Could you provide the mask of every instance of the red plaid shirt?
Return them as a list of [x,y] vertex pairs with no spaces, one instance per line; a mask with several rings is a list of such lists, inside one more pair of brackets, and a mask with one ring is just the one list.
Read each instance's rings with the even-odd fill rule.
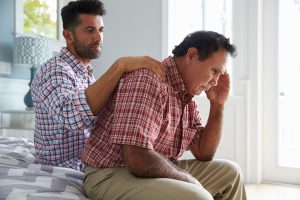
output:
[[172,57],[169,57],[162,62],[166,70],[166,82],[161,82],[158,77],[148,70],[144,69],[138,70],[124,76],[121,80],[118,88],[106,106],[102,109],[95,127],[85,146],[82,157],[83,162],[89,166],[94,167],[115,167],[124,166],[124,163],[121,152],[121,145],[126,144],[154,150],[169,159],[178,159],[188,148],[190,144],[199,140],[201,132],[203,128],[203,124],[196,108],[196,103],[192,100],[192,96],[185,93],[185,86]]

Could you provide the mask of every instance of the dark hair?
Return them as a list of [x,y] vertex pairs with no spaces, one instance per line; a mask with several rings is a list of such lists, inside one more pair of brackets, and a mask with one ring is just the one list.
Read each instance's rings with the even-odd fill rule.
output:
[[66,29],[71,29],[75,27],[80,23],[79,18],[79,14],[87,14],[104,16],[106,12],[104,8],[104,4],[101,1],[97,0],[80,0],[76,1],[72,1],[70,2],[65,6],[61,9],[61,13],[63,24],[63,28]]
[[230,44],[229,39],[224,36],[223,35],[216,32],[210,31],[196,31],[186,36],[182,42],[177,46],[176,45],[172,52],[176,58],[177,57],[182,56],[186,54],[189,48],[193,47],[197,49],[198,51],[199,56],[199,60],[204,60],[208,58],[215,52],[222,48],[224,48],[230,55],[234,57],[236,54],[236,47],[232,44]]

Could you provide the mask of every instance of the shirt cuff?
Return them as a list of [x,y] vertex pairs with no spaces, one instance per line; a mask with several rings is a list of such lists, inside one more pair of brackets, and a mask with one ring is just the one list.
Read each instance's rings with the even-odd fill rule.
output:
[[151,142],[150,142],[148,138],[141,134],[138,134],[130,136],[126,134],[123,132],[116,133],[112,132],[110,138],[110,142],[114,144],[123,145],[129,145],[143,148],[153,150],[153,146]]
[[78,91],[77,95],[74,96],[74,102],[78,110],[80,115],[93,121],[95,120],[97,116],[94,116],[90,109],[89,105],[87,103],[87,99],[84,90],[79,90],[81,91]]

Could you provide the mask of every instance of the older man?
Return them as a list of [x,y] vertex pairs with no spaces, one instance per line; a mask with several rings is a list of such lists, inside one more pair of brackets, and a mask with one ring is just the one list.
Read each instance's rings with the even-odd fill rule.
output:
[[[187,36],[173,51],[174,56],[169,57],[162,61],[166,71],[166,82],[160,82],[158,77],[150,71],[144,69],[128,74],[121,79],[119,86],[107,105],[98,113],[101,120],[97,121],[96,126],[83,151],[83,162],[88,166],[85,171],[84,188],[89,198],[96,199],[134,199],[153,200],[162,199],[166,200],[185,199],[210,200],[214,199],[233,200],[246,200],[243,178],[240,169],[235,163],[224,160],[212,160],[220,140],[224,105],[228,97],[230,88],[229,77],[225,65],[228,54],[235,55],[235,47],[222,35],[215,32],[199,31]],[[210,104],[210,114],[205,126],[202,121],[192,97],[205,91]],[[185,150],[191,150],[196,159],[192,160],[178,160]]]

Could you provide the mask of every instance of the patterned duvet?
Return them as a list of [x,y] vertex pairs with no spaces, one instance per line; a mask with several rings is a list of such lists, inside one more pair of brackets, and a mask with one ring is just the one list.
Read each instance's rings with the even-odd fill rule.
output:
[[83,177],[83,173],[71,169],[38,164],[35,161],[33,143],[23,138],[16,138],[0,137],[0,200],[4,199],[29,200],[36,200],[41,199],[46,200],[55,199],[59,200],[72,199],[87,199],[84,194],[82,183]]

